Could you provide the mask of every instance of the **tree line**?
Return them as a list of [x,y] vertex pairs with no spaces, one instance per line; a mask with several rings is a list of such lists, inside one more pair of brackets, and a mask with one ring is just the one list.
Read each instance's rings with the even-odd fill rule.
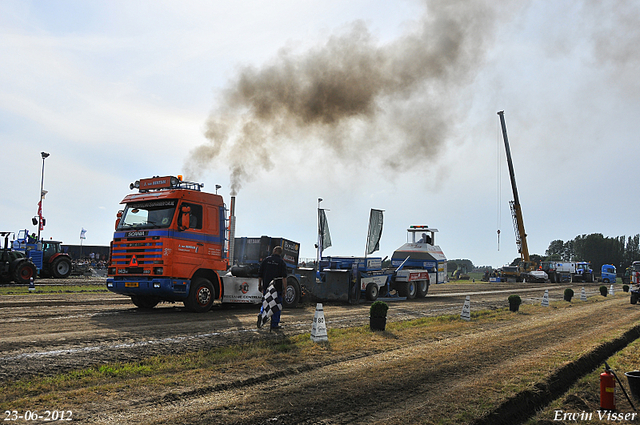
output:
[[599,233],[585,235],[581,235],[569,241],[555,240],[551,242],[545,253],[545,257],[541,257],[541,261],[587,261],[591,263],[593,270],[597,273],[600,271],[603,264],[610,264],[614,265],[620,274],[634,261],[640,260],[640,233],[633,236],[628,236],[606,237]]
[[[591,263],[594,272],[599,273],[603,264],[613,264],[621,275],[633,261],[640,261],[640,234],[629,236],[606,237],[599,233],[580,235],[571,240],[565,241],[557,239],[551,242],[544,256],[536,254],[530,255],[530,260],[538,264],[544,261],[586,261]],[[447,270],[450,274],[459,269],[464,273],[468,273],[476,268],[470,260],[466,259],[447,260]],[[510,266],[516,266],[522,261],[519,256],[511,262]],[[488,266],[479,268],[492,268]]]

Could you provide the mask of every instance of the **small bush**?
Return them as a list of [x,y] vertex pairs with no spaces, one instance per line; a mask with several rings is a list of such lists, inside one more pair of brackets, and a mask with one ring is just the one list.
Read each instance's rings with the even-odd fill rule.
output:
[[510,295],[508,298],[510,311],[515,312],[517,312],[522,301],[519,295]]
[[571,301],[571,300],[574,295],[574,291],[570,288],[566,288],[564,292],[564,300],[567,301]]
[[622,288],[623,288],[623,292],[629,292],[629,285],[625,284]]
[[381,301],[377,301],[373,302],[370,308],[370,317],[375,318],[386,318],[387,316],[388,306],[385,302]]
[[599,292],[600,290],[601,295],[606,297],[608,292],[608,290],[606,286],[603,285],[599,287]]
[[518,306],[520,305],[522,301],[520,296],[518,295],[510,295],[508,298],[509,304]]

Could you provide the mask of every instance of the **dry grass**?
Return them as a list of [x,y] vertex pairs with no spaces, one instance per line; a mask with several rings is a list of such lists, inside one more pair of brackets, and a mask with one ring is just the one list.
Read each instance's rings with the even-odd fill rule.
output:
[[[465,322],[455,315],[388,323],[386,332],[372,332],[366,327],[328,330],[330,343],[319,344],[311,342],[309,334],[277,338],[245,345],[230,346],[176,356],[157,356],[140,362],[104,364],[65,374],[0,384],[0,410],[20,410],[53,408],[91,411],[106,400],[118,400],[121,404],[110,406],[121,409],[140,400],[148,400],[151,394],[178,394],[217,384],[233,383],[259,376],[275,365],[280,369],[336,364],[335,370],[345,367],[340,362],[366,363],[379,356],[400,376],[411,375],[417,358],[443,369],[456,369],[465,355],[474,356],[478,363],[465,363],[472,377],[447,387],[441,404],[430,407],[430,416],[420,413],[420,421],[426,423],[464,423],[480,417],[493,409],[511,395],[533,387],[551,372],[599,344],[622,333],[625,329],[577,338],[568,337],[559,343],[520,354],[512,360],[497,359],[493,365],[490,358],[483,358],[483,345],[489,336],[495,335],[491,349],[508,351],[513,344],[527,347],[517,329],[529,327],[528,332],[542,334],[546,327],[557,326],[558,320],[569,320],[572,311],[595,304],[607,303],[617,297],[592,297],[585,303],[575,304],[559,301],[546,308],[535,305],[522,305],[519,313],[512,313],[505,309],[472,313],[472,321]],[[614,357],[610,364],[617,370],[622,370],[635,362],[640,365],[640,355],[629,349],[625,357]],[[380,372],[363,369],[352,377],[359,382],[374,382],[381,379]],[[594,380],[587,377],[576,386],[575,398],[584,399],[584,388],[590,391]],[[465,347],[474,347],[474,353],[465,353]],[[547,336],[535,334],[539,340]],[[486,350],[487,357],[493,352]]]
[[[575,385],[560,398],[554,401],[526,424],[530,425],[544,423],[575,424],[576,421],[553,420],[557,412],[576,413],[592,413],[592,419],[578,421],[582,424],[602,424],[603,420],[599,418],[597,413],[600,408],[600,374],[605,370],[604,363],[602,366],[577,381]],[[629,384],[623,373],[640,369],[640,341],[636,340],[625,348],[608,359],[607,362],[614,371],[622,383],[636,410],[640,412],[640,400],[634,399],[630,393]],[[617,413],[630,413],[634,411],[616,380],[616,391],[615,396]],[[640,413],[633,422],[634,423],[640,422]],[[616,423],[631,423],[627,421],[620,421]]]

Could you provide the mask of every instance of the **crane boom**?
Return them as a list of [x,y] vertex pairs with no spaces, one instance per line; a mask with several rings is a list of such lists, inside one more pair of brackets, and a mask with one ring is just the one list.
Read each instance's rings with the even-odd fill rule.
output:
[[515,176],[507,134],[506,124],[504,116],[504,111],[499,111],[497,114],[501,117],[500,118],[508,165],[514,200],[510,203],[516,236],[516,244],[517,242],[519,252],[523,261],[529,263],[530,259],[527,242],[522,213],[515,178]]

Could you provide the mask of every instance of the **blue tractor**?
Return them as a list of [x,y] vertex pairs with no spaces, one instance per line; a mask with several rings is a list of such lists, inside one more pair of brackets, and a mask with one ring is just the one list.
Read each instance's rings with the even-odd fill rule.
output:
[[8,283],[13,282],[21,284],[28,284],[32,278],[35,278],[37,271],[35,264],[30,259],[26,257],[24,253],[12,250],[9,244],[9,236],[14,232],[0,232],[0,237],[4,239],[4,245],[0,250],[0,283]]

